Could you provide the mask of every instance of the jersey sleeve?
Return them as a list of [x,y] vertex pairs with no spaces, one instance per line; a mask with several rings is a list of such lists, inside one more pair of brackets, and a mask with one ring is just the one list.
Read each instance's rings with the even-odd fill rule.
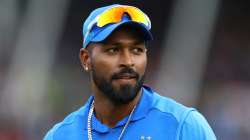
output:
[[182,127],[181,127],[178,140],[216,140],[216,137],[213,131],[209,125],[206,119],[198,112],[194,110],[190,112],[189,113],[183,122]]

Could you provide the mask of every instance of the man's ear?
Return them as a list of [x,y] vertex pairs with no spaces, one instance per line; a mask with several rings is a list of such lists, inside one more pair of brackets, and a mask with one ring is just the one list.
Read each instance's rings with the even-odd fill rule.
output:
[[81,48],[80,51],[79,56],[81,63],[81,64],[84,69],[84,70],[88,71],[91,70],[91,60],[89,59],[91,59],[90,55],[91,55],[89,51],[85,48]]

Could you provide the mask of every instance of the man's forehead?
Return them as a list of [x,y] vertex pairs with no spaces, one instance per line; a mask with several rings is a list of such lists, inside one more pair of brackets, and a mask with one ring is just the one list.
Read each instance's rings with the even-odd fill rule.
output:
[[146,40],[145,42],[143,31],[141,31],[141,29],[135,27],[130,25],[123,25],[112,32],[105,40],[98,42],[91,42],[88,47],[89,48],[101,47],[112,44],[114,45],[118,45],[123,43],[125,42],[133,44],[145,44]]

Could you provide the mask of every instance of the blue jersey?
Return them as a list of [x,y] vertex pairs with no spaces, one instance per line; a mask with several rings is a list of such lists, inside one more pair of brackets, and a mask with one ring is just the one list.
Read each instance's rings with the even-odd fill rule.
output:
[[[148,87],[144,86],[142,91],[142,95],[140,100],[136,108],[129,124],[123,136],[122,140],[217,140],[211,128],[204,117],[195,109],[186,107],[178,103],[171,99],[161,96],[153,91]],[[55,125],[47,134],[43,140],[87,140],[87,118],[90,107],[91,102],[93,101],[93,97],[90,97],[86,104],[83,107],[67,116],[63,121]],[[101,123],[93,114],[92,121],[92,136],[93,140],[117,140],[122,130],[128,119],[128,116],[122,120],[117,123],[115,127],[111,128]]]

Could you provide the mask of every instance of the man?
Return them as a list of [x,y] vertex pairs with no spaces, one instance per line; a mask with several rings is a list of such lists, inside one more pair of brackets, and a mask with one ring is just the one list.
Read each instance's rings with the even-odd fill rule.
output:
[[90,74],[91,86],[93,94],[83,107],[67,116],[62,122],[54,126],[47,134],[44,139],[47,140],[139,140],[216,140],[215,135],[204,117],[194,109],[186,107],[168,98],[161,96],[148,87],[143,85],[147,62],[147,49],[145,42],[153,38],[150,32],[151,24],[149,19],[145,13],[135,7],[116,4],[96,9],[92,12],[86,20],[83,27],[83,32],[84,38],[83,47],[80,51],[80,59],[83,67]]

